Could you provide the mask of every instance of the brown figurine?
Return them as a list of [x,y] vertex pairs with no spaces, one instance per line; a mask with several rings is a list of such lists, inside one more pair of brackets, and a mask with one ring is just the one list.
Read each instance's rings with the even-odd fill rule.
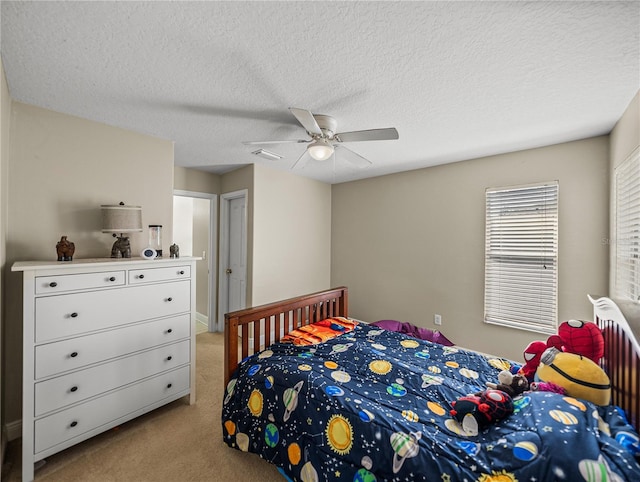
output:
[[67,236],[62,236],[60,240],[56,245],[57,257],[58,255],[57,261],[72,261],[75,250],[75,246],[73,242],[67,240]]
[[121,236],[119,237],[114,234],[117,238],[112,247],[111,258],[131,258],[131,249],[129,237]]
[[179,246],[175,243],[170,246],[170,257],[173,258],[179,258]]

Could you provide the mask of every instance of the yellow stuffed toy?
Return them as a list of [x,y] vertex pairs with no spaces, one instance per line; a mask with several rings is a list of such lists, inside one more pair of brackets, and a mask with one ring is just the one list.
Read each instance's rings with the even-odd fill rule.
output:
[[593,402],[598,405],[605,406],[610,403],[611,393],[610,380],[601,367],[588,358],[572,353],[562,352],[552,347],[543,352],[539,366],[536,372],[536,378],[543,382],[551,382],[565,388],[567,395]]

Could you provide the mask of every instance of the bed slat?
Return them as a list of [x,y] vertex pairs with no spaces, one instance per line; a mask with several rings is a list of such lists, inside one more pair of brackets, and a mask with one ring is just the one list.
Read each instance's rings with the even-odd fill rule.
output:
[[640,431],[640,345],[627,320],[617,304],[609,298],[603,297],[595,298],[588,296],[594,307],[594,320],[602,331],[605,342],[605,349],[604,356],[600,363],[602,368],[609,376],[612,388],[612,398],[611,403],[623,409],[629,422],[635,427],[636,431]]
[[[278,341],[293,329],[334,316],[348,316],[348,290],[345,286],[324,291],[233,312],[225,314],[225,386],[229,381],[240,360]],[[264,344],[260,338],[264,336]]]

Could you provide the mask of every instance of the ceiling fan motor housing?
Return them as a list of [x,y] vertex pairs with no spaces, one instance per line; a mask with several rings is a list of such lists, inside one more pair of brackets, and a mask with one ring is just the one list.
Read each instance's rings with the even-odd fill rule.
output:
[[[337,123],[336,119],[328,115],[312,114],[326,139],[332,139],[337,130]],[[310,134],[312,137],[314,135]]]

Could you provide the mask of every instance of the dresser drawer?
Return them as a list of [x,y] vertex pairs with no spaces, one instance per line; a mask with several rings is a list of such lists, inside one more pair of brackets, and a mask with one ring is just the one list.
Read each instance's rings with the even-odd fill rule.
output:
[[104,272],[62,275],[39,277],[35,277],[35,290],[36,294],[49,294],[68,291],[87,289],[111,287],[120,286],[124,285],[126,280],[125,271],[112,271]]
[[150,322],[136,324],[117,329],[78,337],[52,343],[35,346],[35,380],[61,373],[66,372],[113,358],[187,338],[191,336],[191,317],[189,313],[179,316],[157,320]]
[[164,374],[144,380],[139,383],[108,393],[102,397],[78,405],[35,421],[34,426],[34,453],[39,453],[58,444],[100,427],[132,413],[189,389],[190,371],[189,365]]
[[189,280],[167,283],[129,287],[121,289],[84,292],[39,298],[35,300],[35,343],[47,341],[118,326],[133,322],[174,315],[190,311],[191,296],[190,291],[191,284]]
[[180,266],[156,268],[134,269],[129,271],[128,280],[131,285],[138,284],[162,281],[169,281],[190,278],[190,266]]
[[43,414],[112,390],[134,382],[189,363],[190,359],[190,340],[186,340],[174,344],[164,346],[99,365],[35,384],[35,417]]

